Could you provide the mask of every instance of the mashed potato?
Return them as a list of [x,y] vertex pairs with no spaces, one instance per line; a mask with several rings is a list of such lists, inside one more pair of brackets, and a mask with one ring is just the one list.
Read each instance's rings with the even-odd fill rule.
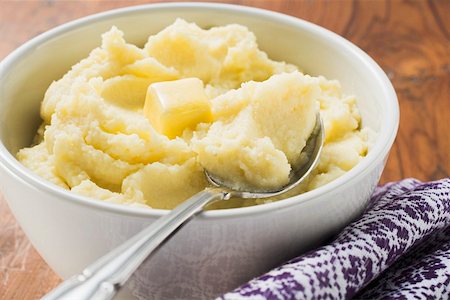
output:
[[[203,30],[193,23],[179,20],[150,38],[142,49],[126,43],[120,30],[114,27],[102,36],[102,45],[91,52],[89,56],[77,64],[61,79],[52,83],[46,93],[41,106],[42,125],[38,131],[36,145],[20,150],[17,156],[24,165],[51,182],[79,194],[106,201],[157,208],[170,209],[207,186],[203,168],[227,180],[235,182],[242,188],[253,186],[269,189],[287,184],[289,173],[314,126],[317,110],[321,113],[325,128],[325,144],[319,165],[307,182],[286,196],[314,189],[340,176],[357,164],[367,153],[370,129],[361,129],[361,121],[354,97],[343,95],[338,81],[301,74],[296,66],[271,60],[258,48],[254,34],[241,25],[230,25]],[[177,136],[167,136],[156,130],[143,111],[148,89],[153,83],[179,80],[184,78],[197,78],[202,81],[212,115],[210,122],[201,122],[184,130]],[[215,208],[253,205],[259,201],[235,199],[224,204],[217,204]]]

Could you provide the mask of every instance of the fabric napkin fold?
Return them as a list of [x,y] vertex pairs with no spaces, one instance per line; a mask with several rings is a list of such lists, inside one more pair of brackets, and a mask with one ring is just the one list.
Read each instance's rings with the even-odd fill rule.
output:
[[372,197],[366,210],[361,217],[346,227],[333,242],[294,259],[220,297],[220,299],[364,299],[450,299],[450,177],[438,181],[423,183],[414,179],[408,179],[378,187]]

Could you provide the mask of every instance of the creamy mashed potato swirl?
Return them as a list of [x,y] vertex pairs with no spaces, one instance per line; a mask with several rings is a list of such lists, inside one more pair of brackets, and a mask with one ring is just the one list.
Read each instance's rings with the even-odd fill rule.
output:
[[[339,82],[301,74],[296,66],[271,60],[258,48],[255,36],[245,26],[231,25],[203,30],[196,25],[180,19],[157,34],[150,36],[143,48],[126,43],[122,32],[114,27],[102,36],[102,44],[76,65],[61,79],[52,83],[46,93],[41,106],[42,125],[38,131],[35,145],[18,151],[17,157],[24,165],[51,182],[76,193],[96,199],[125,204],[170,209],[207,186],[203,167],[227,180],[237,182],[241,187],[256,186],[269,189],[287,183],[289,173],[314,126],[316,113],[319,109],[324,123],[326,140],[320,162],[310,179],[287,196],[316,188],[340,176],[357,164],[367,154],[370,135],[370,129],[361,129],[361,121],[354,97],[343,95]],[[193,128],[187,128],[178,136],[170,138],[158,132],[143,112],[147,91],[152,83],[177,80],[184,78],[200,78],[212,110],[212,121],[198,124]],[[235,199],[214,208],[243,206],[261,203],[254,200]]]

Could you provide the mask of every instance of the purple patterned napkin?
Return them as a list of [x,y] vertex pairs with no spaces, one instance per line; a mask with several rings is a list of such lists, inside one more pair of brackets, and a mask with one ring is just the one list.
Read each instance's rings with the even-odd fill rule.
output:
[[365,213],[357,220],[346,227],[331,244],[327,245],[294,259],[275,269],[222,296],[221,299],[345,299],[353,298],[366,299],[450,299],[450,177],[435,182],[423,183],[413,179],[408,179],[377,188]]

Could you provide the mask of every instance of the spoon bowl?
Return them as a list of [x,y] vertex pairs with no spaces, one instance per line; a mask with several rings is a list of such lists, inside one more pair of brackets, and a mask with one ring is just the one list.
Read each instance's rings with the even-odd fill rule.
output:
[[265,198],[277,196],[287,192],[291,190],[297,186],[307,178],[316,166],[319,160],[320,154],[322,150],[324,139],[323,123],[319,113],[317,113],[316,118],[315,125],[311,133],[306,142],[305,146],[301,151],[300,156],[296,164],[291,165],[291,171],[289,175],[289,180],[287,184],[279,188],[271,190],[260,189],[246,190],[241,189],[231,182],[227,182],[214,174],[205,170],[205,174],[207,179],[211,185],[218,188],[225,189],[229,192],[231,197],[235,197],[249,199]]

